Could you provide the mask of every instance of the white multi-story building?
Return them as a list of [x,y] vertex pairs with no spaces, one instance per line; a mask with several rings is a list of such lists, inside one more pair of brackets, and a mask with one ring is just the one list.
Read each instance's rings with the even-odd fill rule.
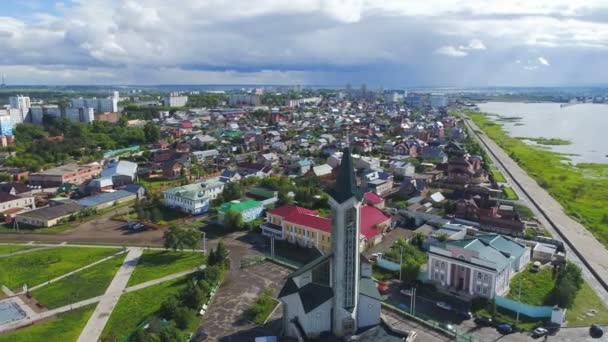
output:
[[394,92],[390,93],[384,94],[384,99],[386,103],[394,103],[402,101],[404,97],[403,94],[397,93],[398,92]]
[[163,104],[164,106],[173,107],[185,107],[188,101],[188,96],[183,96],[178,93],[170,93],[169,96],[163,98]]
[[9,97],[9,108],[10,114],[14,124],[22,123],[28,114],[31,107],[31,102],[29,96],[18,95],[17,96]]
[[259,95],[239,94],[232,94],[234,95],[229,95],[228,99],[228,103],[230,106],[243,105],[256,106],[260,106],[261,104],[261,99]]
[[513,275],[522,270],[530,261],[530,248],[502,235],[494,234],[487,234],[447,242],[431,246],[429,250],[428,271],[428,280],[451,291],[466,293],[467,295],[490,298],[507,293],[509,289],[509,282]]
[[322,97],[312,97],[308,98],[294,99],[289,99],[285,101],[285,105],[288,107],[294,107],[303,105],[308,104],[317,105],[322,101]]
[[91,98],[79,98],[70,100],[70,104],[71,108],[93,108],[95,113],[114,112],[118,112],[118,99],[116,91],[112,98],[103,99]]
[[30,110],[30,119],[32,123],[40,125],[43,123],[43,116],[49,116],[57,118],[66,118],[72,121],[77,122],[90,123],[94,121],[94,109],[89,107],[69,108],[61,108],[55,105],[46,105],[48,106],[32,107]]
[[56,105],[46,105],[42,106],[31,107],[29,120],[25,120],[29,123],[30,121],[35,124],[41,125],[43,121],[43,116],[47,115],[58,118],[62,117],[62,112],[60,107]]
[[218,178],[213,178],[203,182],[185,185],[180,187],[176,187],[163,191],[164,205],[172,208],[176,208],[183,212],[194,215],[201,214],[207,212],[210,205],[210,201],[214,199],[223,191],[225,183],[221,182]]
[[74,122],[91,123],[94,121],[94,109],[85,107],[86,108],[66,108],[64,117]]

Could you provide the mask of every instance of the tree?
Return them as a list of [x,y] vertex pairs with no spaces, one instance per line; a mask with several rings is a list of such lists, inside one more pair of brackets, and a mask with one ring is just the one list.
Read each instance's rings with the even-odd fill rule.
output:
[[[180,291],[179,295],[181,302],[187,307],[192,309],[196,309],[200,307],[203,303],[205,299],[205,295],[202,291],[196,284],[195,282],[191,281]],[[174,313],[177,314],[177,311]]]
[[244,192],[243,186],[238,182],[230,182],[226,184],[222,193],[223,200],[226,202],[239,199],[243,196]]
[[293,203],[293,199],[289,196],[288,191],[288,190],[283,188],[278,191],[278,202],[277,204],[278,206],[289,205]]
[[173,225],[163,234],[164,243],[164,247],[168,249],[173,249],[175,252],[177,249],[182,250],[185,248],[189,248],[193,250],[199,246],[200,240],[202,235],[200,231],[194,228],[186,227],[180,227]]
[[558,273],[555,286],[553,292],[553,298],[555,303],[561,307],[566,308],[570,308],[573,304],[576,297],[577,293],[581,288],[584,282],[581,270],[578,266],[568,261],[563,268]]
[[195,318],[195,312],[191,309],[189,309],[185,307],[179,307],[175,313],[174,320],[177,328],[184,330],[188,328],[194,320]]
[[160,139],[161,135],[160,128],[155,124],[151,122],[147,122],[144,127],[143,129],[145,140],[146,142],[150,143],[154,143],[158,141]]
[[229,253],[223,241],[220,240],[216,248],[215,253],[215,265],[219,265],[221,267],[227,270],[230,266]]
[[244,225],[244,224],[241,213],[240,213],[236,211],[230,210],[224,214],[223,223],[226,228],[227,226],[229,230],[233,231],[237,231],[243,229]]
[[167,249],[173,249],[174,252],[178,249],[183,249],[183,245],[181,244],[180,229],[179,227],[172,225],[163,235],[164,243],[164,247]]
[[160,309],[159,310],[159,316],[167,320],[170,320],[174,318],[177,311],[177,310],[181,305],[177,299],[178,298],[172,297],[167,298],[161,305]]
[[161,331],[160,336],[160,341],[163,342],[174,342],[183,341],[184,339],[183,333],[178,329],[177,328],[174,323],[170,323]]
[[149,216],[151,221],[155,223],[157,223],[162,219],[162,215],[158,207],[153,207],[150,212]]

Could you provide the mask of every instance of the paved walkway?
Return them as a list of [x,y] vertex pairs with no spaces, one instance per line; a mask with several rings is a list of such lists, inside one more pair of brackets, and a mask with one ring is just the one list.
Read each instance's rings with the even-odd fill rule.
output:
[[97,341],[100,337],[103,330],[114,308],[118,302],[134,269],[138,262],[140,257],[143,252],[143,248],[129,248],[128,255],[105,292],[95,310],[78,338],[78,342],[82,342]]
[[[92,267],[113,258],[119,255],[124,254],[124,251],[121,251],[117,253],[99,260],[92,263],[84,266],[80,268],[67,273],[60,276],[38,285],[32,287],[27,290],[32,291],[48,285],[58,281],[74,274],[82,271]],[[25,293],[23,291],[19,293],[21,294]]]
[[[42,246],[39,248],[34,248],[23,250],[17,251],[10,253],[0,254],[0,258],[14,256],[28,253],[42,250],[51,248],[53,247],[47,246]],[[8,245],[10,244],[5,244]]]
[[202,265],[197,267],[184,271],[176,273],[160,278],[152,280],[139,284],[127,288],[123,291],[126,293],[142,289],[151,286],[175,279],[191,274],[200,270],[204,270],[206,267],[206,265]]
[[[510,158],[508,154],[491,139],[484,134],[475,133],[482,143],[482,147],[489,151],[488,155],[494,160],[495,164],[507,179],[518,196],[529,206],[546,229],[552,234],[555,239],[562,241],[567,240],[576,248],[577,252],[584,257],[589,265],[604,283],[608,283],[608,250],[582,225],[565,214],[563,207],[516,163]],[[590,271],[568,244],[565,244],[568,259],[580,266],[587,281],[604,302],[608,302],[608,293],[606,289]],[[465,123],[471,132],[481,131],[470,119],[464,119]],[[549,221],[550,219],[561,231],[563,238]]]

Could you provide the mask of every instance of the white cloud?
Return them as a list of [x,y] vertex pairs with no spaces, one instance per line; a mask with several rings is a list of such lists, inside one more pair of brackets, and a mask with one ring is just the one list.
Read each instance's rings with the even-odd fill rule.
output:
[[486,47],[483,42],[479,39],[473,39],[469,41],[468,45],[464,46],[459,46],[459,49],[462,50],[486,50]]
[[546,59],[543,57],[538,57],[537,59],[539,63],[545,66],[550,66],[550,64],[547,59]]
[[468,55],[468,53],[467,52],[456,48],[452,46],[443,46],[441,47],[435,51],[435,53],[449,56],[454,57],[463,57]]

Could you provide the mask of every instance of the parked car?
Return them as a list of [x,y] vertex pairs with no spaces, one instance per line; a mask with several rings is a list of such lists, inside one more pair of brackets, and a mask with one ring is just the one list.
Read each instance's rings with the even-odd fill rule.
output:
[[409,296],[413,295],[412,294],[412,290],[410,289],[403,289],[399,291],[402,295]]
[[436,303],[436,306],[442,309],[447,310],[452,310],[452,306],[445,302],[441,301],[440,301]]
[[492,326],[493,324],[493,322],[491,318],[481,316],[476,318],[475,319],[474,321],[477,325],[482,326]]
[[592,324],[590,327],[589,333],[591,337],[595,338],[599,338],[603,336],[604,331],[603,330],[600,326],[596,324]]
[[531,269],[532,272],[538,272],[540,270],[541,264],[539,261],[535,261],[532,266]]
[[509,334],[513,332],[513,329],[511,325],[507,324],[501,324],[496,327],[496,329],[497,331],[502,334],[505,335]]
[[407,333],[407,337],[405,338],[405,342],[413,342],[415,341],[417,337],[417,333],[416,332],[412,330]]
[[145,227],[143,223],[132,221],[127,223],[127,228],[131,230],[139,230],[144,228]]
[[472,318],[472,313],[468,311],[458,311],[458,316],[464,319],[464,320],[468,320]]
[[536,338],[542,337],[548,334],[548,330],[544,328],[540,327],[539,327],[535,329],[532,334],[533,337]]

